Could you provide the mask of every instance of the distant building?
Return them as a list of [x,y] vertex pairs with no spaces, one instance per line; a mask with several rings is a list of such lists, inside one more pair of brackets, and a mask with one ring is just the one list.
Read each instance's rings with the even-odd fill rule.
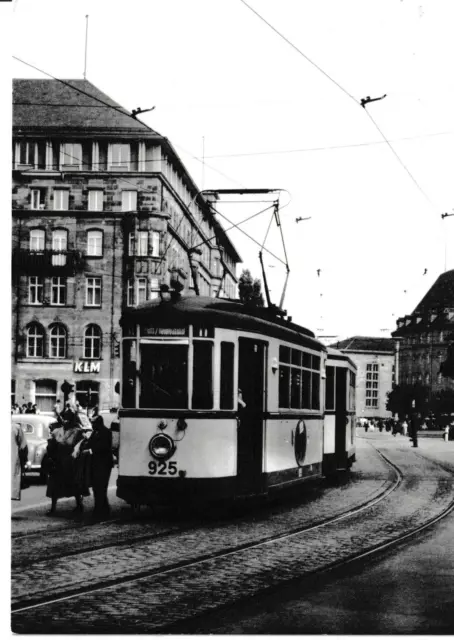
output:
[[358,418],[363,417],[367,418],[378,417],[390,417],[391,413],[386,410],[387,393],[391,391],[394,379],[395,352],[393,339],[356,336],[330,345],[332,347],[338,349],[349,356],[357,367],[356,386],[356,410]]
[[398,345],[398,382],[410,384],[421,383],[429,388],[432,393],[447,389],[454,389],[454,380],[443,376],[440,370],[442,363],[446,360],[449,345],[454,342],[454,269],[440,275],[436,281],[412,313],[397,320],[397,330],[392,334]]
[[242,260],[168,140],[135,117],[86,80],[37,80],[19,79],[13,83],[12,272],[12,401],[37,403],[42,411],[51,410],[65,380],[74,385],[76,398],[84,405],[107,407],[119,404],[114,384],[120,379],[120,317],[123,309],[158,297],[161,285],[179,286],[184,293],[191,294],[198,288],[201,295],[236,298],[236,264]]

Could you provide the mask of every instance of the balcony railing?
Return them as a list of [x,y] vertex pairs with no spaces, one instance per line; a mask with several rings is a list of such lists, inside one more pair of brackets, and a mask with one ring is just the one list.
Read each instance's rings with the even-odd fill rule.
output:
[[16,250],[13,254],[13,267],[21,272],[32,273],[38,275],[52,274],[55,275],[72,275],[83,267],[83,258],[81,253],[77,251],[49,250],[36,251],[24,250]]

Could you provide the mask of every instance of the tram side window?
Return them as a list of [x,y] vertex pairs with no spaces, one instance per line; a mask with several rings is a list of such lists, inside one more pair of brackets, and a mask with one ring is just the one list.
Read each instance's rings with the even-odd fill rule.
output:
[[137,373],[136,368],[136,342],[133,340],[124,340],[122,345],[123,351],[123,376],[122,374],[123,384],[121,385],[122,397],[122,406],[125,408],[134,408],[135,406]]
[[221,342],[220,382],[220,409],[228,410],[234,408],[234,399],[233,395],[234,387],[234,344],[230,342]]
[[279,408],[306,409],[320,410],[320,357],[299,350],[281,346],[279,353]]
[[335,410],[335,368],[331,366],[326,366],[326,393],[325,410]]
[[141,344],[141,383],[139,403],[140,408],[187,408],[188,404],[187,389],[187,376],[188,346],[171,344]]
[[353,411],[355,411],[356,407],[356,377],[355,373],[351,372],[350,371],[350,375],[349,398],[349,409]]
[[211,341],[200,341],[194,340],[193,345],[193,382],[192,409],[211,409],[213,405],[212,360],[213,344]]

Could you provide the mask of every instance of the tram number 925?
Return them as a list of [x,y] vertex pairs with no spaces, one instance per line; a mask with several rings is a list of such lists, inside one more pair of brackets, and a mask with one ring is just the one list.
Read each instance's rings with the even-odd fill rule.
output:
[[177,465],[176,461],[166,462],[157,462],[153,460],[148,463],[149,475],[176,475],[177,471]]

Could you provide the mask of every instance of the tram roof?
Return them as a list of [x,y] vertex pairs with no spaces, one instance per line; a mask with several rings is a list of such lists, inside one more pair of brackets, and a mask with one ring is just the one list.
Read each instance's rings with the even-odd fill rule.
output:
[[335,349],[331,347],[327,347],[327,353],[328,359],[335,360],[337,360],[348,361],[351,366],[355,369],[357,369],[357,366],[351,358],[346,354],[339,350]]
[[328,348],[321,343],[309,329],[275,316],[272,311],[265,307],[249,307],[238,300],[233,300],[200,296],[182,296],[176,300],[170,301],[150,301],[132,309],[125,310],[122,316],[121,325],[129,324],[162,323],[168,326],[170,322],[175,326],[181,326],[191,324],[211,324],[219,327],[260,333],[286,341],[305,345],[325,352]]

